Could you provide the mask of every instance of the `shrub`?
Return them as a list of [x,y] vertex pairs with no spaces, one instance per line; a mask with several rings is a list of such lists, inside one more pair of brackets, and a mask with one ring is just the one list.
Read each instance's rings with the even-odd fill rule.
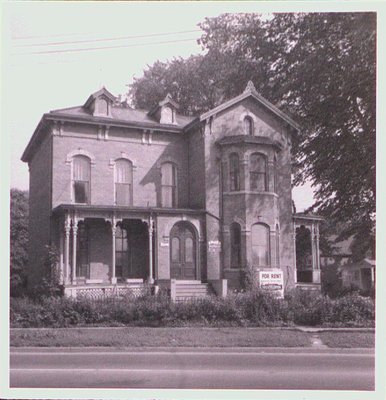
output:
[[372,325],[375,318],[375,312],[374,301],[370,298],[362,297],[359,293],[355,292],[348,295],[335,299],[332,303],[330,313],[326,313],[324,320],[325,323],[333,324],[356,325]]
[[333,299],[319,293],[295,290],[286,295],[285,299],[280,299],[256,289],[242,293],[230,294],[226,299],[214,297],[173,303],[168,297],[147,295],[137,298],[108,298],[97,300],[82,298],[76,300],[62,297],[46,297],[38,299],[18,298],[11,298],[10,320],[13,327],[60,327],[77,326],[93,324],[105,325],[173,326],[192,323],[213,326],[229,325],[248,326],[279,326],[296,324],[300,325],[357,326],[371,326],[374,322],[374,301],[370,298],[365,298],[356,293]]
[[324,315],[328,314],[331,302],[330,298],[317,292],[295,289],[286,296],[286,300],[288,301],[288,307],[290,314],[289,318],[296,324],[301,325],[306,325],[311,326],[320,325],[323,323]]

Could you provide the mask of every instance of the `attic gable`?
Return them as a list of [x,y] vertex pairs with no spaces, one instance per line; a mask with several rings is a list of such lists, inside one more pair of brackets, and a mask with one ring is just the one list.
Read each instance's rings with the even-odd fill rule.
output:
[[84,108],[89,111],[92,115],[97,116],[111,117],[111,110],[113,105],[116,100],[115,96],[110,93],[107,89],[103,87],[103,88],[96,92],[90,95],[83,107]]
[[249,81],[243,93],[225,102],[211,110],[201,115],[200,121],[204,121],[229,108],[245,99],[250,97],[259,102],[266,109],[271,112],[288,125],[296,131],[300,131],[300,126],[294,121],[286,114],[280,110],[266,99],[259,94],[255,88],[252,81]]

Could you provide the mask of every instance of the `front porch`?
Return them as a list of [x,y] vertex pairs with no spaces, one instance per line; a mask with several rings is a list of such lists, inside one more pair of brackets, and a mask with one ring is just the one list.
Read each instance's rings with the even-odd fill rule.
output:
[[87,209],[60,209],[56,214],[57,238],[59,253],[59,262],[60,280],[66,289],[66,293],[73,292],[75,287],[86,287],[91,286],[100,291],[103,286],[105,292],[110,292],[110,287],[129,287],[133,285],[146,282],[150,284],[154,283],[154,220],[150,213],[142,213],[105,211],[91,208]]
[[323,221],[322,217],[314,215],[298,213],[293,216],[294,226],[294,240],[295,256],[294,254],[296,268],[295,277],[295,283],[297,287],[303,290],[321,290],[320,250],[319,247],[319,224]]

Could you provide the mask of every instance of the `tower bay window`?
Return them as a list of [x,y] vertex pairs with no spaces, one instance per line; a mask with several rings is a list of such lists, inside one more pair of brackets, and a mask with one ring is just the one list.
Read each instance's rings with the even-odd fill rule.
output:
[[239,191],[240,189],[240,176],[239,161],[239,157],[237,153],[232,153],[229,157],[229,161],[230,169],[229,167],[230,179],[230,190],[233,191]]
[[231,252],[231,268],[240,268],[241,264],[241,229],[239,224],[234,222],[231,226],[230,232]]
[[258,223],[253,225],[251,230],[252,252],[252,260],[253,266],[260,267],[270,267],[270,257],[269,250],[270,246],[269,239],[269,227],[266,225]]
[[253,153],[250,157],[250,189],[257,191],[267,191],[267,162],[266,157],[262,154],[257,153]]

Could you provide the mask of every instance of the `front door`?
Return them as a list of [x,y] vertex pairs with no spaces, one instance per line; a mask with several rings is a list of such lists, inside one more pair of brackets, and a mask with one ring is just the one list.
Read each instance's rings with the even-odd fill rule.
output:
[[171,279],[177,279],[196,280],[196,241],[194,232],[192,228],[185,224],[177,224],[172,229],[170,236],[170,247],[171,269],[170,273]]

